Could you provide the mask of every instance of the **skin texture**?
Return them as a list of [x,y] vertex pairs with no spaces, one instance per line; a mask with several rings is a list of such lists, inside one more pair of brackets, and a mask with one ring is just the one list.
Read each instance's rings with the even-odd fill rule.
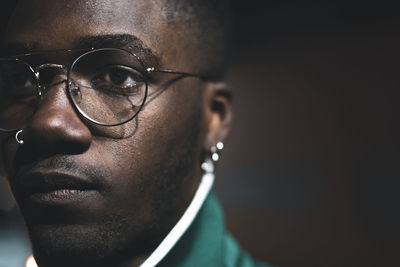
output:
[[[143,109],[135,119],[123,125],[115,127],[101,127],[89,123],[79,116],[69,101],[63,83],[53,87],[48,91],[31,121],[24,129],[22,137],[25,142],[23,146],[16,143],[13,136],[2,135],[1,146],[4,168],[17,202],[27,223],[36,259],[40,266],[137,266],[147,257],[179,219],[190,202],[201,178],[200,164],[211,146],[224,139],[229,129],[231,115],[229,100],[221,92],[226,90],[224,83],[202,81],[195,78],[185,78],[170,82],[174,77],[159,74],[149,86],[149,99]],[[208,56],[198,52],[199,44],[184,31],[180,31],[162,15],[165,8],[165,1],[122,1],[78,1],[29,0],[20,2],[9,23],[5,44],[36,42],[35,52],[64,48],[77,48],[77,41],[80,37],[116,34],[129,34],[137,36],[158,58],[159,68],[190,72],[200,69],[191,58]],[[62,173],[92,181],[99,186],[92,195],[80,201],[60,206],[46,206],[34,205],[20,195],[18,187],[21,177],[29,177],[33,173],[39,176],[47,175],[51,179],[51,173]]]

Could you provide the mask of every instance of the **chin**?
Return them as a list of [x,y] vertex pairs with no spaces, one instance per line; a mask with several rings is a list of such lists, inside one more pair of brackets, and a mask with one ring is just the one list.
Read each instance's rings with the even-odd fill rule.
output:
[[131,248],[138,247],[133,244],[129,244],[126,232],[121,232],[117,229],[125,229],[115,225],[112,226],[108,225],[108,231],[104,230],[105,225],[37,225],[31,226],[27,225],[32,245],[35,258],[40,267],[61,267],[68,266],[81,267],[94,266],[118,266],[119,264],[116,259],[121,261],[136,254],[138,257],[145,252]]
[[89,266],[96,261],[104,260],[106,254],[110,254],[110,252],[106,252],[106,245],[98,243],[102,241],[102,237],[98,235],[98,231],[85,227],[74,225],[36,225],[34,226],[28,227],[35,258],[39,265],[40,266],[85,266],[83,265]]

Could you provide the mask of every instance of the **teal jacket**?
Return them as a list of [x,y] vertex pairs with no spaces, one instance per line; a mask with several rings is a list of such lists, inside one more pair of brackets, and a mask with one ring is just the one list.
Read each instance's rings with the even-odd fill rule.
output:
[[271,267],[273,266],[255,261],[245,252],[240,248],[236,242],[226,230],[222,211],[220,205],[212,192],[207,198],[193,223],[174,247],[158,266],[179,267],[251,267],[256,266]]

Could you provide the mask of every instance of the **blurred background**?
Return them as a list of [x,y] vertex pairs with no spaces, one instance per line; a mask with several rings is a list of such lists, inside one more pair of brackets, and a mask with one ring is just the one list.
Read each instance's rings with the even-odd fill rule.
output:
[[400,67],[400,23],[398,10],[393,1],[309,1],[281,0],[277,1],[234,1],[237,33],[236,51],[229,79],[234,91],[235,123],[231,136],[227,143],[218,172],[217,192],[225,208],[228,227],[245,248],[257,257],[281,266],[400,266],[399,254],[400,220],[399,212],[400,196],[398,192],[400,173],[399,111]]
[[[217,173],[216,191],[224,207],[228,227],[244,248],[257,258],[282,266],[400,266],[399,252],[400,246],[399,184],[400,170],[399,112],[400,66],[400,19],[395,3],[387,1],[308,1],[283,0],[277,1],[233,0],[237,34],[231,71],[227,77],[234,92],[235,122],[231,135],[227,141]],[[0,185],[0,267],[3,259],[15,256],[15,262],[29,254],[29,248],[20,219],[7,193],[7,188],[2,178]]]

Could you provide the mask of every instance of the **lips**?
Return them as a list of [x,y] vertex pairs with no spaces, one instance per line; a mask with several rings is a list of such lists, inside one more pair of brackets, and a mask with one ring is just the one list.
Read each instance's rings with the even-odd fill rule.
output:
[[18,180],[18,185],[17,187],[18,195],[24,200],[38,204],[46,204],[50,205],[59,204],[65,204],[82,200],[94,193],[99,189],[99,186],[92,182],[88,179],[79,177],[66,173],[51,171],[33,171],[21,176]]

